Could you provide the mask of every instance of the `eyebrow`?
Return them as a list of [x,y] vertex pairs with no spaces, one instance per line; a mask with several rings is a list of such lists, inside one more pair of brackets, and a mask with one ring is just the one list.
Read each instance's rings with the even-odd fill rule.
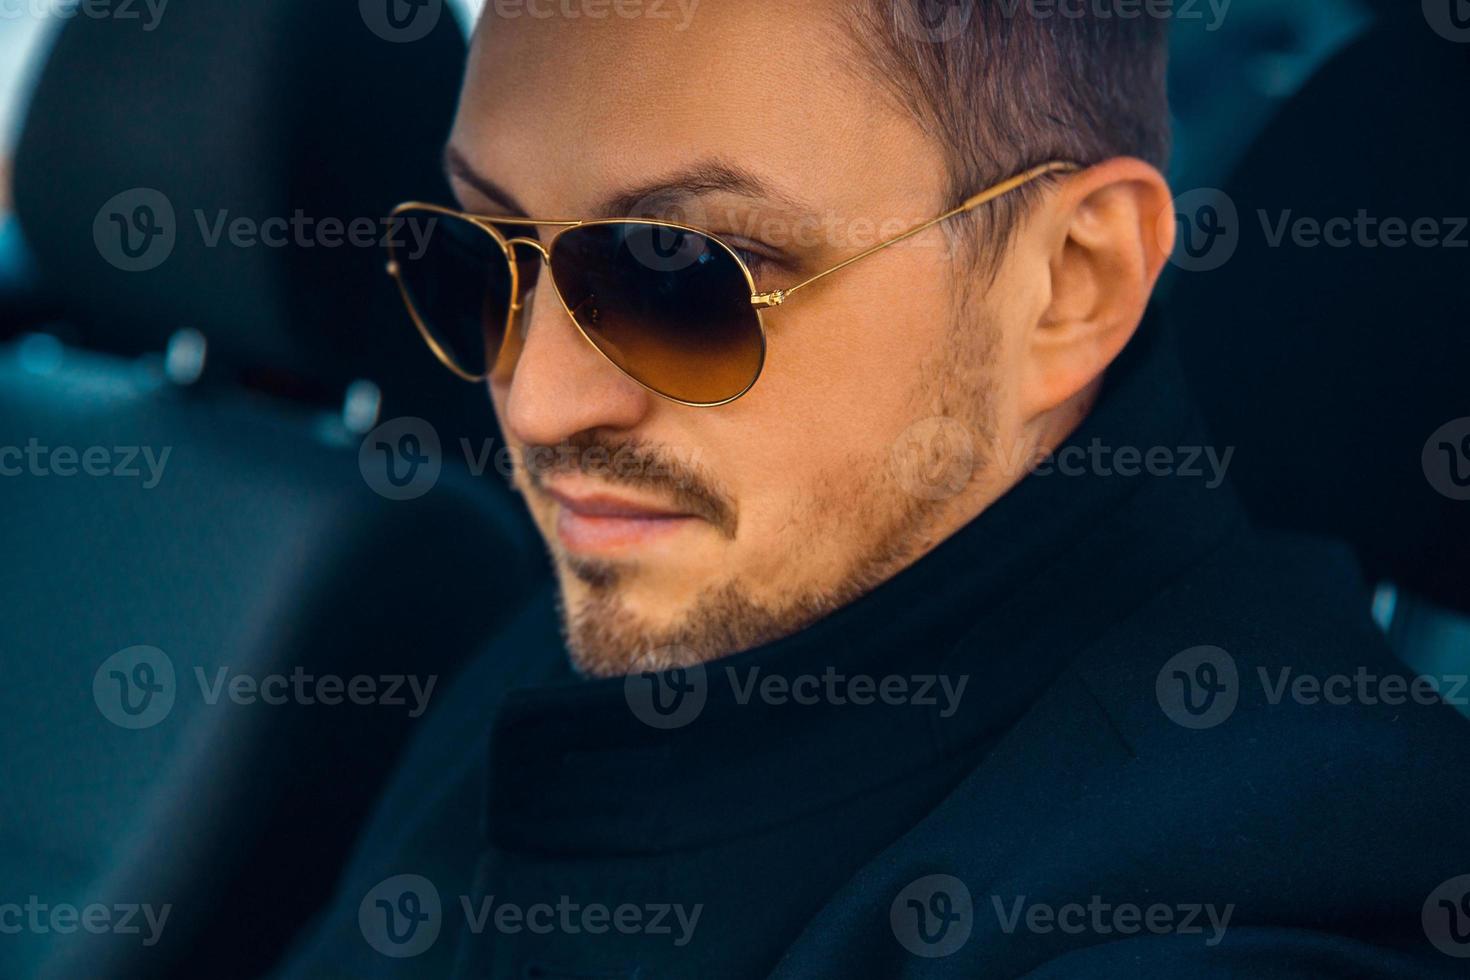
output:
[[443,166],[446,176],[452,179],[457,178],[469,185],[484,197],[501,207],[510,215],[526,217],[526,211],[513,196],[493,181],[476,171],[452,143],[446,145],[443,152]]
[[[716,158],[710,158],[634,186],[622,189],[606,198],[594,210],[594,217],[638,217],[637,211],[649,212],[651,206],[686,198],[722,192],[772,203],[789,212],[804,213],[810,210],[804,203],[780,191],[748,169]],[[444,150],[444,165],[447,176],[459,179],[510,214],[519,217],[531,217],[512,195],[489,178],[474,169],[459,150],[450,143]]]

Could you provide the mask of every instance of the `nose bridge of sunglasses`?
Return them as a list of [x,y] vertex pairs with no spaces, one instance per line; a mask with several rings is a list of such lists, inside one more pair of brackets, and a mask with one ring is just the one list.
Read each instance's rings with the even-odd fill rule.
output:
[[514,237],[506,240],[506,243],[513,251],[515,246],[522,245],[529,247],[539,253],[543,262],[549,263],[550,257],[548,248],[537,239],[528,237]]
[[[542,278],[534,269],[525,269],[522,265],[521,276],[516,295],[512,300],[510,312],[511,320],[509,326],[513,327],[525,314],[530,295]],[[521,236],[506,239],[506,246],[515,263],[519,266],[522,257],[516,252],[516,246],[526,246],[539,255],[542,264],[550,269],[550,254],[549,247],[537,238]]]

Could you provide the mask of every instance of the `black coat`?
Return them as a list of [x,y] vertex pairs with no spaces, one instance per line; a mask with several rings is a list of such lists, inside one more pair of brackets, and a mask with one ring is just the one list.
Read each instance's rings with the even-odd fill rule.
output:
[[1057,458],[904,573],[798,635],[685,673],[590,682],[569,675],[551,597],[544,596],[431,707],[331,906],[288,963],[289,976],[718,977],[1421,976],[1470,970],[1470,726],[1394,660],[1369,616],[1369,596],[1343,548],[1253,530],[1217,474],[1227,449],[1210,446],[1188,407],[1166,338],[1153,321],[1111,372],[1099,405]]

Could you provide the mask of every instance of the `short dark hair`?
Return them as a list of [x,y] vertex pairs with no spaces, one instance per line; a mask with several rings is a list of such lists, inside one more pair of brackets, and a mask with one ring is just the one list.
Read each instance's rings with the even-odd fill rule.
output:
[[[1160,6],[1125,0],[1113,9],[1100,0],[865,0],[857,8],[857,37],[863,53],[906,110],[946,148],[953,203],[1008,176],[1049,160],[1068,160],[1087,165],[1115,156],[1136,156],[1164,170],[1171,145],[1166,80],[1169,17],[1160,16]],[[981,246],[1001,248],[1033,195],[1022,192],[998,201],[980,222],[965,223],[977,229]]]

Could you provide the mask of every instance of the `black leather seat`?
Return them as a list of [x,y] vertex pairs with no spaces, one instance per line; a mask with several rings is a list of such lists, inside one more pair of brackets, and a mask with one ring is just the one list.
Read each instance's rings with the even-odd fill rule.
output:
[[[66,23],[38,85],[16,158],[16,208],[50,302],[0,309],[0,331],[19,338],[0,348],[0,452],[15,474],[0,478],[1,689],[0,880],[4,893],[54,905],[170,905],[161,941],[145,946],[138,935],[24,931],[0,942],[0,976],[257,976],[327,894],[361,819],[415,723],[416,693],[404,682],[392,693],[404,704],[360,703],[312,684],[280,704],[235,702],[221,678],[374,677],[376,698],[401,676],[443,687],[463,656],[497,626],[540,570],[539,548],[494,468],[475,478],[457,450],[461,437],[477,448],[494,432],[484,393],[445,376],[413,337],[375,247],[234,247],[205,241],[192,214],[371,219],[402,197],[433,196],[465,46],[449,14],[422,40],[389,42],[368,29],[355,4],[195,2],[170,9],[150,34],[81,16]],[[108,200],[138,187],[157,190],[175,209],[174,248],[159,265],[130,273],[107,260]],[[384,465],[413,474],[396,430],[364,442],[362,432],[380,415],[415,415],[409,434],[437,433],[442,449],[415,448],[434,480],[395,488]],[[171,686],[154,653],[144,674],[108,658],[139,645],[158,649],[174,672]],[[142,683],[173,703],[160,717],[127,716],[118,693],[146,702]],[[60,310],[65,319],[38,321],[38,310]]]
[[1222,189],[1236,215],[1230,228],[1219,200],[1182,194],[1197,250],[1205,246],[1206,218],[1221,229],[1210,252],[1192,261],[1200,271],[1177,272],[1170,293],[1187,367],[1219,444],[1237,449],[1229,473],[1255,515],[1268,524],[1328,534],[1351,542],[1371,580],[1383,583],[1378,610],[1402,656],[1416,669],[1434,673],[1470,671],[1470,626],[1453,614],[1470,608],[1470,385],[1464,376],[1470,360],[1470,185],[1463,176],[1470,135],[1460,121],[1458,93],[1470,82],[1470,47],[1436,32],[1417,4],[1382,5],[1377,25],[1330,60],[1268,125]]
[[[387,41],[367,25],[354,3],[337,13],[303,11],[300,4],[205,1],[166,11],[151,32],[106,19],[75,17],[65,23],[40,74],[15,152],[13,202],[43,285],[69,325],[68,339],[94,349],[131,355],[158,350],[180,326],[207,327],[213,365],[243,380],[335,406],[347,383],[367,376],[384,388],[387,415],[424,410],[430,398],[453,397],[453,409],[488,419],[485,398],[470,387],[429,384],[434,366],[405,322],[373,228],[369,247],[352,245],[351,225],[377,222],[404,196],[433,199],[446,191],[438,159],[453,113],[467,45],[446,4],[429,7],[438,15],[431,34],[410,42]],[[231,228],[241,218],[260,231],[240,237]],[[147,247],[137,262],[122,249]],[[167,234],[149,236],[149,219]]]

